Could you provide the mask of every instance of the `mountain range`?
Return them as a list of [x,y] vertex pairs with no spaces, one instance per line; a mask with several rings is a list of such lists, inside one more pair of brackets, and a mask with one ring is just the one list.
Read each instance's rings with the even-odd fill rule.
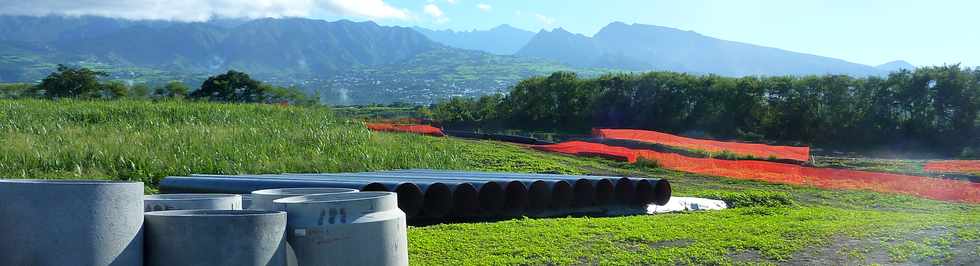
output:
[[550,31],[541,31],[524,47],[516,55],[550,59],[580,67],[597,67],[640,71],[659,70],[722,75],[727,76],[770,75],[845,74],[860,76],[875,75],[884,73],[875,67],[849,62],[843,60],[755,45],[718,39],[693,32],[658,26],[615,22],[608,25],[591,37],[571,33],[560,28]]
[[0,82],[35,82],[51,72],[57,64],[80,65],[111,73],[111,79],[153,83],[177,79],[195,83],[211,75],[233,69],[244,71],[274,84],[299,86],[323,94],[327,102],[346,104],[403,101],[425,103],[452,96],[474,96],[505,91],[521,79],[560,70],[578,72],[589,77],[609,72],[658,70],[738,76],[751,75],[846,74],[861,76],[877,75],[912,66],[903,61],[873,67],[836,59],[717,39],[692,32],[650,25],[611,23],[592,37],[557,29],[535,33],[505,25],[482,31],[436,31],[420,28],[382,26],[372,22],[335,21],[295,18],[242,20],[224,19],[195,23],[164,21],[135,21],[100,17],[20,16],[0,16],[0,68]]

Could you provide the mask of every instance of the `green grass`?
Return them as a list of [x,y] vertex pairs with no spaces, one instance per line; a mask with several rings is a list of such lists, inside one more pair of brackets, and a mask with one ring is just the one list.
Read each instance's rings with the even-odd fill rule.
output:
[[[16,178],[92,178],[146,181],[149,193],[162,176],[196,173],[254,173],[359,171],[404,168],[427,168],[504,171],[612,174],[667,178],[678,196],[704,196],[725,200],[736,208],[722,211],[597,218],[520,219],[488,223],[451,224],[409,228],[410,262],[420,265],[557,264],[696,264],[783,263],[810,256],[808,252],[826,250],[814,257],[845,257],[858,261],[874,258],[868,251],[882,251],[884,259],[867,263],[898,263],[953,264],[980,253],[980,206],[948,203],[907,196],[872,192],[827,190],[685,174],[657,168],[655,163],[634,165],[593,158],[579,158],[532,151],[515,145],[367,131],[362,124],[325,108],[173,102],[0,100],[0,176]],[[856,247],[834,248],[836,238],[876,241]]]
[[329,109],[259,105],[244,105],[174,102],[155,103],[132,101],[110,102],[49,101],[39,100],[0,100],[0,176],[19,178],[93,178],[144,181],[152,188],[164,176],[197,173],[224,173],[339,172],[407,168],[525,170],[576,173],[576,169],[566,165],[570,158],[555,156],[541,157],[527,153],[518,147],[487,142],[456,141],[405,134],[381,134],[368,131],[361,123],[335,117]]

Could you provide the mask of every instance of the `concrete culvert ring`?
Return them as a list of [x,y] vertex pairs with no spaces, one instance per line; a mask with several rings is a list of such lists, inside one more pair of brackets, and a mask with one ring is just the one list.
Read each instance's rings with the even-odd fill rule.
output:
[[636,190],[635,183],[632,179],[628,178],[621,178],[617,180],[615,187],[615,193],[618,203],[623,204],[629,204],[633,202],[635,195]]
[[646,179],[636,181],[636,188],[635,199],[634,203],[638,205],[645,205],[651,203],[654,199],[653,195],[654,191],[654,186],[650,180]]
[[652,203],[659,205],[665,205],[669,201],[671,197],[672,191],[671,187],[669,183],[666,179],[662,179],[657,182],[653,189],[653,196]]
[[595,205],[606,205],[611,203],[614,199],[615,187],[613,183],[610,179],[601,179],[596,181],[595,190],[596,188],[595,199]]
[[591,181],[584,179],[579,179],[574,183],[573,188],[574,198],[573,202],[573,206],[578,208],[591,206],[595,199],[595,191]]
[[428,185],[424,193],[423,208],[422,215],[432,218],[440,218],[446,216],[453,209],[453,197],[452,192],[448,185],[441,183],[434,183],[429,185]]
[[457,185],[456,186],[453,195],[454,206],[452,212],[458,216],[465,217],[471,217],[479,215],[481,206],[480,205],[480,200],[478,191],[472,184],[466,183],[462,183]]
[[505,191],[506,195],[506,203],[504,207],[504,211],[505,215],[516,216],[522,214],[529,204],[528,205],[529,200],[528,191],[525,185],[519,181],[512,181],[507,184]]
[[421,189],[416,185],[412,183],[404,183],[397,186],[394,192],[397,192],[398,207],[410,217],[417,217],[420,213],[424,206],[424,195]]
[[506,203],[506,199],[503,188],[496,182],[487,182],[480,187],[479,192],[479,197],[480,207],[483,212],[483,214],[488,216],[494,214],[500,213]]
[[547,209],[552,199],[551,190],[546,182],[539,180],[531,183],[530,187],[528,191],[529,195],[529,199],[528,210],[538,212]]
[[563,209],[569,207],[572,203],[574,199],[574,195],[572,187],[568,182],[564,181],[558,181],[553,184],[552,193],[552,200],[550,205],[552,209]]

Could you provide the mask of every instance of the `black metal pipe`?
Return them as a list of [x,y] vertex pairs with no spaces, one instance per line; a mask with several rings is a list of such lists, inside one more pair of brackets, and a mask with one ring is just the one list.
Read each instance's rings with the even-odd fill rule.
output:
[[[670,182],[664,179],[642,178],[627,178],[629,182],[622,177],[582,175],[543,174],[531,173],[480,172],[445,170],[415,169],[403,169],[401,170],[391,170],[383,172],[452,174],[478,176],[484,176],[488,175],[518,179],[522,178],[529,179],[545,179],[549,178],[565,180],[587,179],[593,181],[593,186],[597,189],[596,194],[605,193],[597,190],[600,188],[599,180],[606,179],[611,179],[616,180],[614,189],[615,197],[619,203],[646,204],[654,203],[652,204],[662,205],[667,203],[671,195]],[[606,200],[604,196],[596,195],[593,201],[600,203]],[[652,180],[642,186],[638,182],[642,180]],[[582,204],[583,200],[576,200],[576,204]],[[603,189],[607,189],[607,186],[602,185]],[[654,189],[655,186],[659,186],[659,189]],[[581,191],[576,190],[577,194]],[[631,194],[629,191],[635,191]]]
[[490,178],[512,180],[536,180],[548,182],[552,182],[552,191],[553,195],[556,187],[555,181],[564,181],[570,183],[573,188],[573,198],[572,206],[577,208],[586,207],[598,204],[601,205],[611,203],[612,196],[615,191],[614,184],[606,178],[595,178],[591,176],[558,175],[546,174],[504,173],[498,172],[478,172],[438,170],[411,169],[407,170],[394,170],[374,172],[375,173],[417,175],[440,176],[450,176],[455,178],[478,179],[483,179]]

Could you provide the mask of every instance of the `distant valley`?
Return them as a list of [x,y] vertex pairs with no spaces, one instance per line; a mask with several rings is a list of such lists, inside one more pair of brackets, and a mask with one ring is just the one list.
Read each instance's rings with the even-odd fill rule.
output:
[[298,87],[320,94],[323,101],[333,104],[389,103],[393,102],[430,103],[452,96],[473,96],[504,92],[519,80],[556,71],[573,71],[585,76],[595,76],[611,72],[659,70],[731,76],[759,75],[842,74],[861,76],[878,75],[913,66],[901,60],[876,67],[847,62],[842,60],[717,39],[687,31],[648,25],[611,23],[592,38],[558,29],[535,33],[505,25],[482,31],[437,31],[419,28],[381,26],[372,22],[328,21],[296,18],[244,20],[217,20],[201,23],[158,21],[135,21],[95,17],[56,17],[0,16],[0,62],[0,82],[36,82],[61,63],[84,66],[111,73],[111,78],[136,83],[160,83],[172,80],[182,80],[194,86],[209,75],[232,69],[244,71],[273,84]]

